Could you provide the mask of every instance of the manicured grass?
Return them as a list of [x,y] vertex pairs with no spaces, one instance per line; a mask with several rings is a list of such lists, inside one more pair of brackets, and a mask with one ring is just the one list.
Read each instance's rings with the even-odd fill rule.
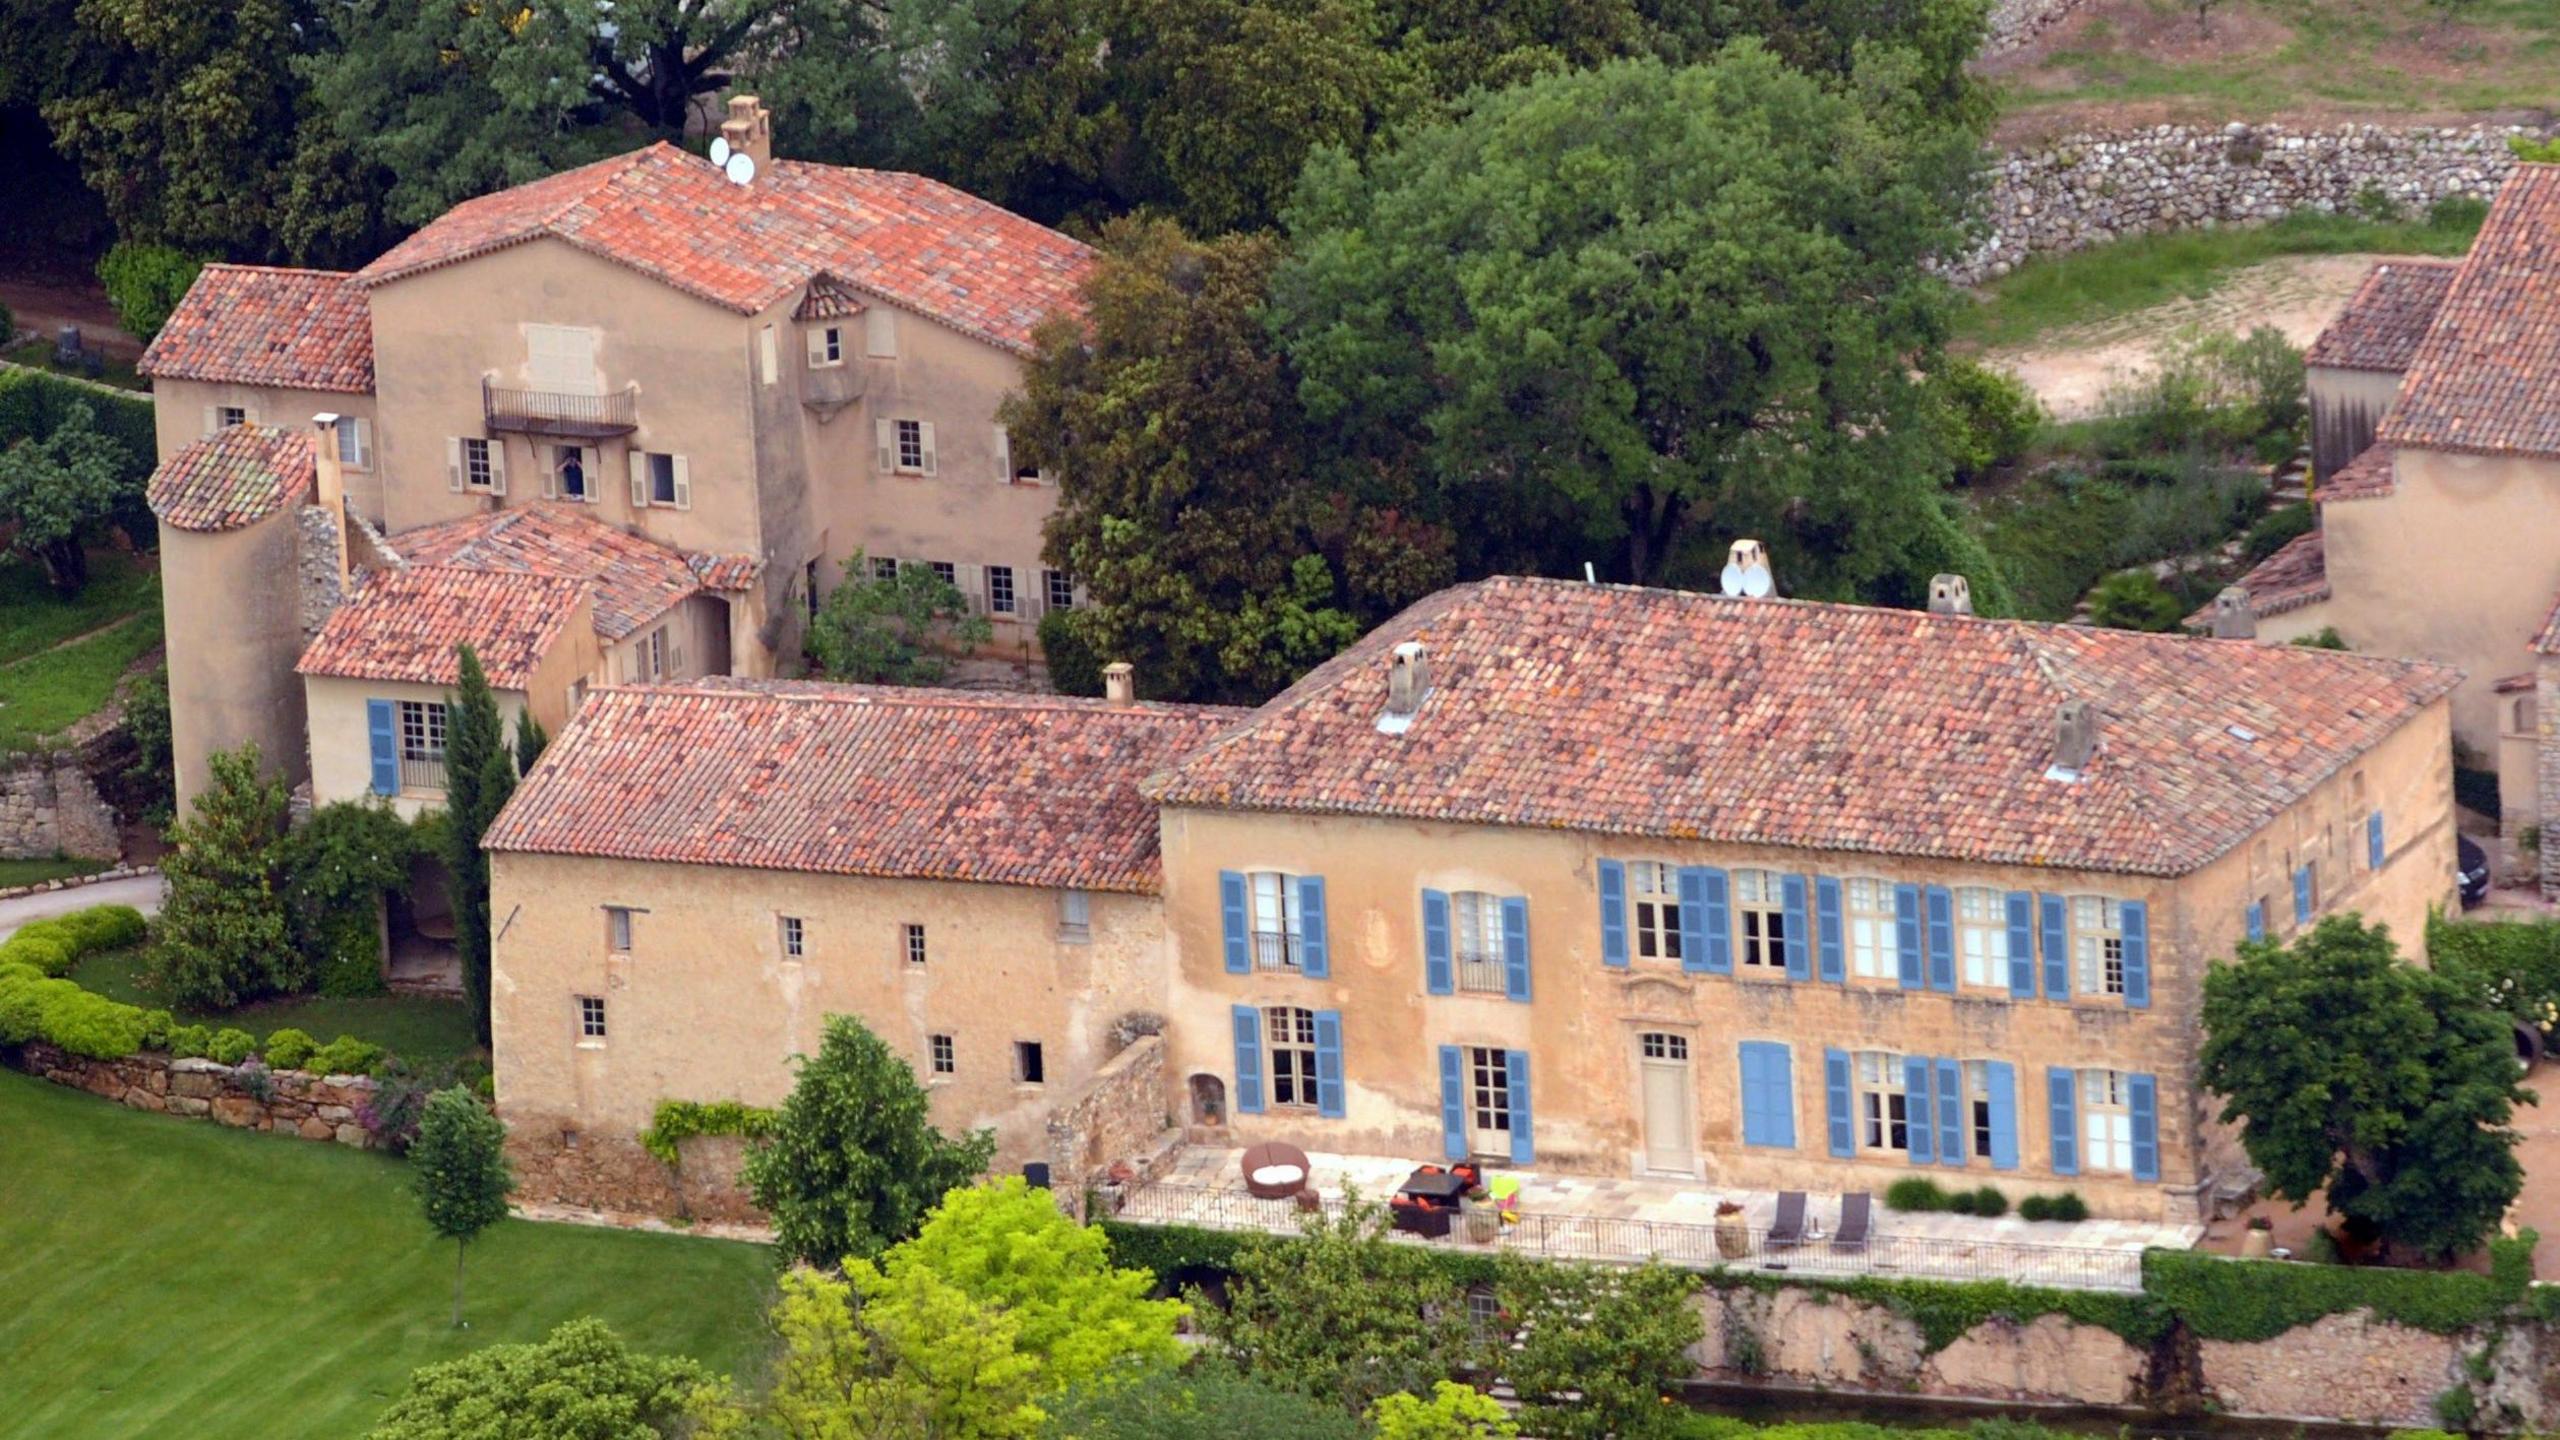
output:
[[0,565],[0,665],[19,660],[62,641],[148,610],[157,599],[158,575],[132,555],[106,548],[90,552],[90,580],[76,596],[59,597],[45,581],[41,567],[28,561]]
[[25,749],[66,729],[107,705],[125,672],[162,641],[162,631],[156,599],[147,613],[75,644],[0,666],[0,754]]
[[2023,343],[2057,328],[2098,322],[2176,300],[2201,298],[2241,268],[2288,255],[2371,253],[2459,256],[2467,250],[2482,218],[2477,207],[2446,206],[2437,217],[2407,222],[2380,222],[2348,216],[2301,212],[2261,226],[2232,226],[2140,236],[2070,254],[2032,260],[1982,287],[1981,299],[1958,314],[1959,336],[1986,347]]
[[407,996],[342,999],[320,997],[259,1003],[228,1012],[178,1010],[144,979],[145,957],[139,949],[103,952],[82,959],[69,977],[85,988],[109,998],[150,1008],[173,1008],[183,1023],[237,1027],[263,1040],[279,1028],[299,1028],[324,1044],[344,1033],[377,1044],[422,1069],[467,1055],[478,1049],[467,1009],[460,1001]]
[[106,357],[101,373],[93,377],[78,368],[61,366],[54,364],[54,342],[50,334],[27,340],[0,353],[0,359],[56,373],[88,378],[123,389],[141,391],[148,388],[138,374],[134,359]]
[[0,859],[0,890],[91,874],[107,868],[111,862],[58,858],[46,859]]
[[468,1330],[448,1327],[454,1246],[434,1240],[418,1214],[406,1163],[345,1149],[136,1112],[14,1073],[0,1071],[0,1296],[0,1440],[59,1440],[183,1434],[197,1440],[360,1435],[417,1367],[491,1344],[535,1340],[566,1319],[597,1314],[640,1349],[690,1354],[723,1371],[737,1371],[757,1346],[772,1273],[768,1249],[731,1242],[506,1220],[469,1250]]

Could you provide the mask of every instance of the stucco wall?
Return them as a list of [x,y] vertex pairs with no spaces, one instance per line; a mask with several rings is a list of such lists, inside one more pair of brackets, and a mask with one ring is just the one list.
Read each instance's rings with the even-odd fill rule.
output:
[[[250,421],[295,432],[308,431],[314,414],[329,413],[362,419],[372,428],[376,403],[371,395],[162,378],[152,382],[158,455],[165,460],[179,449],[208,435],[207,407],[236,406],[247,410]],[[369,519],[380,522],[383,498],[378,431],[367,467],[346,466],[344,473],[349,501]]]
[[[308,698],[312,792],[316,804],[362,798],[371,793],[371,746],[367,702],[376,699],[446,704],[455,697],[451,687],[326,676],[303,676]],[[577,676],[575,665],[582,657],[592,674],[596,653],[592,630],[573,625],[570,636],[584,638],[583,658],[567,640],[547,658],[531,690],[535,717],[554,735],[565,722],[568,686]],[[406,818],[445,806],[443,788],[407,788],[391,798],[392,807]],[[512,743],[519,713],[526,708],[528,692],[492,689],[504,733]]]
[[159,526],[177,807],[183,815],[208,782],[207,756],[257,742],[268,769],[292,786],[307,777],[303,687],[293,668],[302,646],[295,518],[289,509],[237,530],[209,534]]

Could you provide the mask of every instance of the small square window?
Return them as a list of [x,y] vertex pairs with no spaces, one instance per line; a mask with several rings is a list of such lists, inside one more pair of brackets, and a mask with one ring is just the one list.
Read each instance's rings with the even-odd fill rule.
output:
[[217,414],[218,426],[225,429],[246,424],[246,412],[243,407],[231,406],[219,407]]
[[922,422],[914,420],[900,419],[893,422],[897,469],[903,472],[921,472],[924,464],[924,447]]
[[1069,610],[1075,607],[1074,580],[1071,574],[1054,569],[1045,569],[1043,573],[1047,607],[1052,610]]
[[465,438],[460,442],[466,488],[485,491],[494,489],[494,472],[489,440],[480,438]]
[[783,954],[788,959],[799,959],[805,956],[805,932],[803,918],[794,916],[783,916],[780,920],[780,935]]
[[910,923],[903,926],[905,956],[910,965],[924,965],[927,960],[926,926],[919,923]]
[[610,906],[605,908],[608,931],[608,950],[625,954],[633,949],[633,911],[628,907]]
[[1039,1085],[1045,1082],[1043,1048],[1040,1042],[1018,1041],[1014,1047],[1016,1084]]
[[945,1034],[935,1034],[929,1037],[931,1072],[936,1075],[950,1075],[956,1073],[956,1052],[953,1035]]
[[607,1033],[605,1003],[601,996],[577,996],[581,1038],[587,1039],[604,1039]]
[[988,566],[987,570],[988,608],[992,614],[1009,615],[1017,613],[1013,568],[1006,566]]
[[957,571],[955,562],[939,561],[928,562],[931,570],[939,580],[948,585],[957,586]]
[[1070,889],[1059,893],[1059,939],[1081,944],[1090,939],[1090,893],[1084,890]]
[[899,561],[893,557],[877,556],[871,558],[872,577],[878,581],[894,581],[899,573]]

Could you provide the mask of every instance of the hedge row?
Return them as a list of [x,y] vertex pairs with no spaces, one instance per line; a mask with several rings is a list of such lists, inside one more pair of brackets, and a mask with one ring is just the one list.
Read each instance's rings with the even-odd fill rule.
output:
[[[1109,1240],[1115,1263],[1147,1269],[1164,1281],[1185,1271],[1206,1270],[1232,1273],[1238,1247],[1261,1236],[1260,1232],[1231,1231],[1179,1225],[1136,1224],[1107,1218],[1095,1222]],[[1433,1248],[1422,1251],[1448,1278],[1454,1288],[1494,1281],[1497,1270],[1492,1255],[1483,1251]]]
[[156,458],[157,448],[154,401],[146,395],[120,395],[31,368],[15,367],[0,369],[0,451],[23,438],[40,439],[52,433],[72,400],[89,405],[97,428],[126,451],[128,474],[147,475]]
[[1709,1286],[1774,1291],[1790,1288],[1817,1290],[1872,1304],[1913,1321],[1921,1329],[1927,1354],[1942,1350],[1977,1326],[1996,1318],[2023,1324],[2049,1313],[2115,1333],[2137,1347],[2147,1349],[2168,1333],[2172,1317],[2168,1308],[2152,1295],[2019,1286],[2005,1281],[1941,1281],[1874,1276],[1834,1279],[1721,1269],[1704,1272],[1700,1279]]
[[2382,1320],[2442,1335],[2492,1321],[2524,1297],[2531,1282],[2535,1233],[2529,1231],[2490,1243],[2491,1273],[2235,1261],[2197,1252],[2152,1250],[2144,1256],[2144,1289],[2202,1338],[2229,1341],[2262,1341],[2329,1316],[2366,1308]]

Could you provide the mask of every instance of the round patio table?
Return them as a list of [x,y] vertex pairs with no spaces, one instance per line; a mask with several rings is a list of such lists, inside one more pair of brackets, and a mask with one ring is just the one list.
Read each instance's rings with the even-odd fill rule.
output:
[[1241,1158],[1240,1166],[1248,1193],[1259,1199],[1285,1199],[1305,1190],[1310,1174],[1310,1163],[1305,1153],[1297,1147],[1281,1142],[1266,1142],[1246,1149]]

